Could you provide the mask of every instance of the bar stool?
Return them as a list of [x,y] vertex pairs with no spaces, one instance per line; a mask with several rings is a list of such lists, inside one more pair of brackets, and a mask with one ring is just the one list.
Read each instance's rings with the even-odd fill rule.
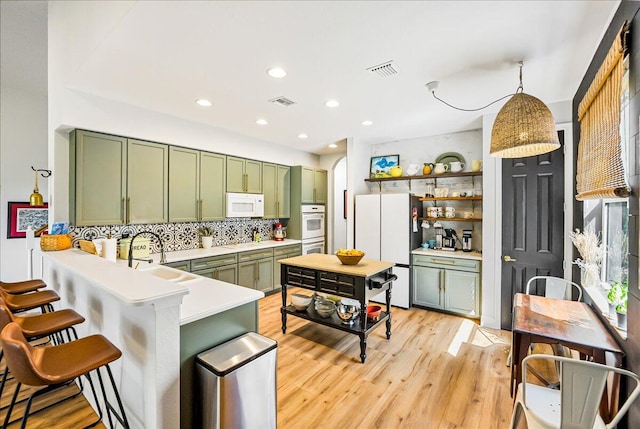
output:
[[19,295],[11,295],[0,288],[0,297],[5,301],[6,305],[12,313],[22,312],[40,307],[43,313],[47,311],[54,311],[51,303],[60,300],[59,294],[52,290],[47,290]]
[[[0,298],[0,330],[13,321],[18,324],[26,338],[30,341],[46,337],[51,337],[53,343],[61,344],[65,341],[62,333],[66,331],[68,341],[72,341],[71,331],[76,340],[78,337],[74,326],[84,322],[85,318],[73,310],[67,309],[24,317],[15,315],[7,308],[4,301]],[[0,397],[1,397],[8,375],[10,369],[6,365],[0,384]],[[0,350],[0,362],[4,355],[4,350]]]
[[9,294],[22,294],[30,292],[33,292],[46,287],[46,284],[40,279],[33,279],[35,280],[30,280],[15,282],[4,282],[0,281],[0,288]]
[[[122,356],[121,351],[102,335],[93,335],[70,342],[55,346],[33,347],[26,339],[17,323],[11,322],[0,332],[0,343],[5,353],[7,364],[11,372],[17,380],[17,385],[5,419],[4,428],[10,420],[10,416],[16,401],[21,385],[40,386],[45,386],[34,392],[29,398],[25,409],[21,427],[25,429],[30,408],[34,398],[70,384],[77,378],[83,375],[87,377],[99,412],[99,417],[90,427],[102,421],[103,413],[89,373],[95,370],[97,374],[106,408],[110,426],[114,428],[111,416],[112,413],[122,426],[129,428],[128,422],[109,364]],[[120,415],[107,399],[104,385],[100,371],[101,366],[106,368],[118,404]]]

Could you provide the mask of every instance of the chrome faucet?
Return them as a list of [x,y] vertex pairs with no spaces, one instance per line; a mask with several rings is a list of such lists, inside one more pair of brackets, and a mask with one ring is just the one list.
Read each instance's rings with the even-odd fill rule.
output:
[[[133,259],[139,260],[137,258],[133,258],[133,245],[135,238],[139,236],[139,235],[148,234],[152,235],[156,237],[158,241],[160,246],[161,253],[160,264],[166,263],[165,253],[163,244],[162,240],[159,235],[151,231],[141,231],[132,237],[129,245],[128,260],[128,265],[131,269],[132,265]],[[148,262],[152,262],[152,259],[149,259]],[[145,258],[144,261],[148,261]],[[144,259],[139,259],[142,260]]]

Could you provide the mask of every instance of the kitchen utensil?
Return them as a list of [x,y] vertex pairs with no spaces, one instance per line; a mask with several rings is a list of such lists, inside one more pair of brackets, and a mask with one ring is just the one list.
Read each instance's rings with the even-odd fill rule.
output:
[[401,177],[403,172],[402,168],[399,166],[394,166],[390,168],[390,173],[391,177]]
[[323,318],[327,318],[331,316],[336,310],[336,304],[332,301],[326,299],[316,300],[315,306],[316,312]]
[[452,192],[451,196],[454,198],[456,198],[460,197],[460,193],[458,192]]
[[368,305],[367,308],[367,316],[370,320],[374,321],[378,321],[380,317],[382,311],[382,307],[378,305]]
[[424,163],[423,170],[422,169],[423,175],[430,175],[434,167],[434,164],[432,163]]
[[425,242],[421,244],[421,247],[424,249],[429,249],[429,244],[426,242]]
[[362,251],[361,254],[353,255],[348,255],[340,254],[336,253],[336,257],[339,259],[342,264],[347,265],[357,265],[364,256],[366,254]]
[[307,309],[312,300],[312,296],[296,293],[295,293],[291,295],[291,300],[292,304],[297,311],[303,311]]
[[449,170],[452,172],[460,172],[464,169],[465,165],[466,164],[458,161],[453,161],[449,163]]
[[407,175],[408,175],[412,176],[417,174],[419,172],[420,168],[420,166],[416,164],[410,164],[407,169]]
[[426,185],[425,198],[434,198],[434,185],[429,183],[429,184]]
[[434,223],[435,233],[435,244],[434,249],[441,249],[443,244],[444,228],[443,230],[442,223],[441,225],[439,221]]
[[442,174],[449,170],[449,164],[440,163],[436,163],[433,172],[436,174]]
[[434,249],[436,245],[436,240],[434,239],[431,239],[427,240],[427,242],[430,248]]
[[437,217],[441,218],[445,216],[445,214],[444,207],[438,207],[436,208],[437,212]]
[[474,172],[479,172],[482,168],[482,161],[480,160],[472,160],[471,165],[471,171]]
[[445,217],[448,218],[455,218],[455,207],[446,207],[445,210]]
[[471,252],[472,250],[472,230],[463,230],[462,243],[462,250],[465,252]]
[[283,241],[286,236],[286,235],[284,231],[282,223],[278,222],[274,225],[274,238],[272,238],[276,241]]
[[428,229],[430,228],[429,222],[427,220],[423,220],[421,224],[421,228]]
[[359,314],[359,308],[353,305],[346,305],[342,303],[336,307],[336,311],[343,324],[350,324],[357,318]]
[[435,161],[437,163],[441,163],[449,165],[452,162],[456,162],[466,163],[466,161],[464,157],[459,153],[455,152],[447,152],[438,156]]

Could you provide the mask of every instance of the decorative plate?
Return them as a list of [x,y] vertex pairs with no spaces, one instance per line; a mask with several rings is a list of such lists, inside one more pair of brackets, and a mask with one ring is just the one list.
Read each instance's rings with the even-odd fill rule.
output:
[[460,153],[454,152],[448,152],[440,155],[436,158],[435,163],[439,163],[448,164],[449,166],[449,172],[450,170],[450,163],[453,162],[457,161],[462,163],[466,165],[466,162],[464,157]]

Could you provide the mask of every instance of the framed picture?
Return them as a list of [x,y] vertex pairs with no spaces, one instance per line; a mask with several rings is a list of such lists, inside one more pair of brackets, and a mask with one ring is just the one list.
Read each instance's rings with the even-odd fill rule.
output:
[[[390,168],[399,165],[399,155],[387,155],[385,156],[377,156],[371,157],[370,170],[370,177],[379,177],[382,172],[382,177],[390,177]],[[375,175],[378,174],[378,176]]]
[[18,238],[22,238],[26,237],[26,231],[29,226],[34,230],[48,224],[48,204],[46,203],[40,207],[31,207],[28,202],[8,202],[8,212],[7,235],[7,239]]

